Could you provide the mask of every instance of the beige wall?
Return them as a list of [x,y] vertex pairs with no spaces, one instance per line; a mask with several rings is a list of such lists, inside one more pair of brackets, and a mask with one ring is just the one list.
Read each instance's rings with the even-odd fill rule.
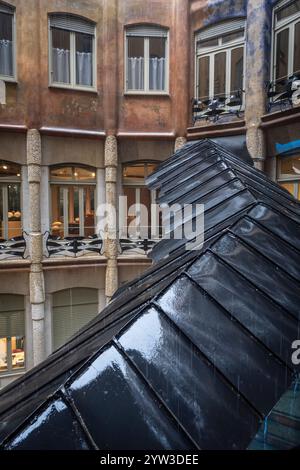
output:
[[21,164],[26,164],[26,135],[21,133],[7,132],[0,132],[0,160],[5,160],[15,162]]
[[97,168],[102,168],[104,164],[104,144],[102,140],[72,137],[44,136],[42,138],[42,159],[43,165],[51,165],[63,163],[74,163],[90,165]]

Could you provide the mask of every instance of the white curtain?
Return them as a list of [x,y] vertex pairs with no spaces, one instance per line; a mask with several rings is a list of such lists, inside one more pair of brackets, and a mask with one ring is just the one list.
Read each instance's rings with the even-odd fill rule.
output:
[[131,90],[143,90],[144,88],[144,58],[142,57],[132,57],[128,58],[128,89]]
[[5,39],[1,39],[3,40],[0,40],[0,73],[1,75],[12,76],[13,74],[13,42]]
[[53,48],[52,51],[53,51],[52,55],[53,79],[54,82],[65,83],[70,83],[70,52],[71,51],[57,48]]
[[76,84],[79,85],[92,86],[93,82],[93,76],[92,57],[92,53],[80,52],[76,52]]
[[165,58],[150,58],[149,71],[149,86],[150,90],[164,90],[165,88]]

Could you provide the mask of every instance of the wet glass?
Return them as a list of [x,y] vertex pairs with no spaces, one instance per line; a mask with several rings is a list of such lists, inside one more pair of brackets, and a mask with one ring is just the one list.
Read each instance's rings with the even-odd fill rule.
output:
[[84,86],[93,86],[93,36],[86,34],[80,33],[76,33],[75,37],[76,39],[76,84]]
[[127,88],[130,90],[144,90],[144,37],[128,37],[127,40],[128,49],[127,70]]
[[243,46],[239,48],[233,49],[231,53],[231,93],[238,91],[243,89],[243,77],[244,51]]
[[199,58],[198,65],[199,69],[198,70],[198,95],[199,99],[207,99],[209,96],[209,74],[210,60],[209,56],[205,56],[207,57],[203,57]]
[[52,28],[52,78],[54,82],[60,83],[64,83],[69,84],[70,82],[70,32],[60,29]]
[[276,79],[282,78],[287,76],[288,72],[288,63],[289,33],[289,29],[285,29],[277,34],[276,60]]
[[214,68],[215,66],[214,75],[214,97],[220,96],[225,94],[226,71],[226,52],[222,52],[220,53],[215,54],[214,61]]

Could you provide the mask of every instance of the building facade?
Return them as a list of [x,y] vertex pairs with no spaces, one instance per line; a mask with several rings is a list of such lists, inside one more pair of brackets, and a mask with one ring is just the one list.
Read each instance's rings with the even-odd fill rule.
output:
[[[187,140],[206,138],[227,139],[244,139],[255,166],[263,170],[299,198],[300,166],[299,162],[300,100],[297,93],[300,69],[300,0],[240,0],[152,0],[145,2],[138,0],[26,0],[0,0],[0,388],[40,362],[101,310],[119,286],[135,277],[150,265],[147,253],[160,234],[156,215],[150,212],[148,235],[133,237],[126,227],[134,219],[138,233],[141,223],[134,213],[128,215],[118,196],[127,196],[128,205],[144,203],[149,209],[157,196],[145,187],[145,177]],[[98,207],[106,203],[119,214],[113,230],[100,229]]]

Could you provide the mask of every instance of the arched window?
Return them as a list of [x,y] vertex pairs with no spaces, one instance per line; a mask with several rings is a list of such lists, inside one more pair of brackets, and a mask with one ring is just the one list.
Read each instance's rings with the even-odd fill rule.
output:
[[283,0],[277,4],[274,10],[274,17],[273,21],[274,25],[274,44],[273,48],[274,52],[273,63],[273,75],[272,79],[275,81],[279,81],[291,75],[296,72],[298,72],[300,77],[300,0]]
[[21,167],[14,163],[4,161],[0,161],[0,239],[9,239],[22,235],[21,195]]
[[235,19],[234,20],[223,22],[204,29],[200,31],[196,34],[196,98],[204,101],[209,99],[227,97],[244,89],[244,58],[245,36],[245,19]]
[[296,199],[300,200],[300,154],[288,157],[278,157],[277,161],[278,161],[277,165],[278,179],[279,184],[289,191]]
[[97,315],[98,311],[98,290],[89,288],[72,288],[53,293],[53,315],[52,319],[53,329],[53,351],[65,343],[68,339]]
[[152,93],[164,93],[168,91],[168,30],[157,26],[134,26],[126,28],[126,67],[125,74],[126,80],[125,91],[129,92]]
[[0,79],[9,81],[10,80],[15,79],[16,72],[15,61],[15,9],[7,4],[0,2]]
[[87,237],[95,234],[95,200],[96,178],[96,169],[91,167],[83,166],[62,166],[58,165],[51,168],[50,173],[51,195],[51,204],[52,220],[51,229],[52,235],[56,235],[61,237],[76,236],[83,236]]
[[24,297],[20,295],[14,295],[0,294],[0,373],[14,372],[25,367],[25,325],[24,302]]
[[50,61],[50,84],[60,86],[80,88],[95,88],[96,84],[96,65],[95,42],[95,24],[90,21],[74,15],[66,14],[53,14],[49,16],[50,39],[50,49],[49,53]]
[[[154,206],[156,203],[156,191],[150,191],[145,184],[145,180],[156,168],[159,162],[151,161],[139,162],[134,162],[123,164],[123,190],[124,194],[127,198],[126,217],[123,217],[123,235],[127,238],[140,238],[157,239],[161,234],[161,223],[159,219],[159,214]],[[147,213],[141,213],[140,206],[144,206],[147,210]],[[128,209],[135,207],[135,210]]]

